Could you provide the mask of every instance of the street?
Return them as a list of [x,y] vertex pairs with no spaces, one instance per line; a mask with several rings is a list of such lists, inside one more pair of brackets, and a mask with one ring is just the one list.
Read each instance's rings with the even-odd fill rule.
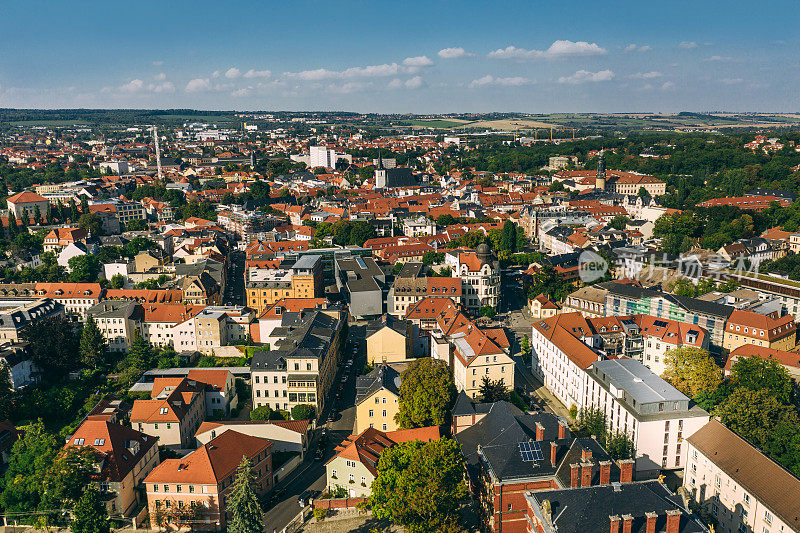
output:
[[[343,357],[344,361],[338,370],[331,394],[339,397],[329,404],[322,412],[304,461],[289,477],[286,481],[279,482],[276,489],[280,495],[280,501],[272,506],[265,514],[265,531],[270,533],[274,530],[281,531],[301,510],[297,500],[299,495],[307,489],[317,491],[319,496],[326,488],[326,475],[325,464],[333,456],[335,448],[351,434],[355,424],[355,403],[356,389],[355,385],[358,369],[363,368],[366,358],[364,335],[364,327],[351,325]],[[313,460],[324,428],[327,435],[322,461]],[[353,346],[358,350],[349,372],[346,372],[344,362],[353,355]],[[332,414],[333,420],[328,421]]]
[[226,288],[223,297],[223,303],[227,305],[246,305],[245,294],[244,274],[245,260],[245,255],[243,251],[233,250],[229,254],[230,267],[227,273]]

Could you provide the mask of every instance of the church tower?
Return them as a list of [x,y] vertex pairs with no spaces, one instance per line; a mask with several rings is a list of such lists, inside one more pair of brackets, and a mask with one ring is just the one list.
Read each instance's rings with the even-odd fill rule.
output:
[[606,175],[604,161],[604,152],[601,150],[600,152],[597,171],[595,185],[595,190],[605,190],[606,186]]

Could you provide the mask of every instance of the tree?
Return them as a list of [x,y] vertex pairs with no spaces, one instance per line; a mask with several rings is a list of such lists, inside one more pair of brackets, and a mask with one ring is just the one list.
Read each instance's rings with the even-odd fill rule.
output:
[[41,371],[46,380],[57,381],[78,366],[79,359],[78,354],[78,339],[72,324],[63,317],[51,317],[39,321],[33,326],[27,327],[23,333],[23,338],[28,342],[33,361]]
[[564,280],[562,276],[550,265],[545,265],[533,276],[533,282],[530,287],[528,293],[529,297],[534,298],[540,294],[543,294],[553,301],[561,301],[570,293],[574,290],[574,286]]
[[702,392],[716,389],[723,380],[723,373],[708,352],[699,348],[685,346],[667,351],[665,358],[665,371],[662,377],[679,390],[688,396],[693,398]]
[[70,268],[70,280],[75,283],[88,282],[95,282],[102,268],[102,266],[96,256],[88,254],[73,257],[69,259],[68,264]]
[[140,219],[132,220],[125,223],[125,231],[142,231],[147,229],[147,221]]
[[236,478],[228,498],[227,509],[231,514],[231,518],[227,525],[227,532],[232,533],[249,533],[264,531],[263,515],[256,495],[253,489],[254,477],[251,470],[251,463],[244,455],[237,469]]
[[486,305],[481,308],[480,313],[482,317],[486,317],[492,319],[496,316],[496,310],[493,306]]
[[78,226],[92,236],[98,236],[102,235],[102,222],[99,216],[95,213],[85,212],[80,218],[78,222]]
[[636,454],[635,444],[634,443],[629,436],[621,432],[609,433],[605,436],[605,447],[611,457],[615,460],[635,458]]
[[70,526],[72,533],[110,533],[110,527],[107,514],[106,506],[101,500],[98,492],[93,486],[89,486],[75,506],[74,511],[74,519]]
[[622,231],[626,229],[627,225],[630,221],[629,217],[622,215],[615,215],[608,224],[608,227]]
[[8,229],[9,235],[12,239],[17,233],[18,229],[16,218],[13,210],[9,210],[8,221],[9,228]]
[[250,411],[249,416],[251,421],[264,421],[272,419],[272,411],[271,407],[267,405],[263,405],[255,408]]
[[793,386],[791,378],[787,370],[775,360],[767,360],[754,356],[746,358],[738,358],[732,367],[731,379],[735,387],[742,387],[752,390],[764,390],[774,394],[779,401],[785,404],[791,403]]
[[63,441],[46,431],[42,421],[39,420],[27,427],[23,437],[15,442],[11,450],[8,468],[5,474],[2,494],[0,494],[0,502],[6,511],[15,512],[33,511],[38,507],[44,492],[44,481],[46,472],[50,469],[54,461]]
[[491,380],[488,376],[483,376],[479,390],[480,403],[493,403],[499,401],[508,401],[510,398],[509,390],[505,385],[502,378],[496,381]]
[[79,350],[82,364],[87,368],[95,370],[101,365],[105,363],[107,345],[101,331],[92,317],[90,316],[87,320],[82,332],[80,341]]
[[113,289],[120,289],[124,288],[125,281],[125,277],[121,274],[115,274],[110,281],[110,287]]
[[98,455],[92,447],[81,447],[69,446],[59,452],[51,467],[45,473],[42,484],[44,489],[42,496],[41,506],[48,509],[63,508],[72,508],[80,498],[89,482]]
[[444,424],[447,420],[448,413],[454,401],[456,394],[456,390],[452,375],[446,363],[428,357],[414,360],[402,373],[399,400],[399,410],[395,418],[400,427],[404,429]]
[[507,220],[502,227],[499,246],[499,251],[508,251],[512,252],[516,250],[517,233],[515,224],[509,220]]
[[798,427],[797,413],[794,407],[782,404],[774,394],[767,390],[752,390],[742,387],[734,390],[725,402],[719,406],[715,413],[724,424],[744,437],[757,447],[763,449],[767,447],[774,438],[776,427],[786,424]]
[[4,364],[0,364],[0,420],[6,420],[10,418],[13,405],[13,392],[11,388],[11,384],[9,368]]
[[313,420],[315,415],[315,410],[314,406],[307,404],[300,404],[295,406],[291,409],[291,413],[292,419],[297,420]]
[[372,484],[372,492],[369,502],[375,516],[380,519],[391,520],[405,527],[410,533],[447,532],[461,531],[458,525],[458,512],[461,501],[467,494],[467,488],[464,482],[464,467],[459,445],[453,440],[445,438],[428,442],[412,441],[404,442],[383,451],[378,462],[378,473]]
[[589,436],[594,435],[602,443],[607,431],[607,419],[605,413],[600,409],[593,407],[586,407],[579,410],[577,416],[577,423],[578,433],[582,436]]

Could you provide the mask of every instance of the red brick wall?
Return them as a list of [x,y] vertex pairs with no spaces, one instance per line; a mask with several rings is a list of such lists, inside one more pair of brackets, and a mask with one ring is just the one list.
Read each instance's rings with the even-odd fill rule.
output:
[[527,508],[527,503],[524,496],[524,492],[554,489],[559,487],[553,478],[539,481],[498,485],[494,485],[494,526],[493,531],[507,533],[523,533],[528,531],[528,522],[526,518]]
[[331,509],[354,508],[362,502],[366,500],[366,498],[342,498],[338,499],[334,499],[314,500],[313,504],[314,508]]

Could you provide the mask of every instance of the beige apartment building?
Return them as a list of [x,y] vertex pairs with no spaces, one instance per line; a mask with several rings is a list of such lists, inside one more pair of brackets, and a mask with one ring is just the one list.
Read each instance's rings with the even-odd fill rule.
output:
[[725,326],[722,345],[724,350],[731,351],[746,344],[787,351],[795,347],[797,330],[793,315],[789,314],[780,317],[777,311],[766,315],[738,309],[732,312]]
[[247,272],[246,285],[247,305],[261,314],[266,308],[283,298],[316,298],[324,296],[324,288],[321,255],[304,255],[288,269],[262,269],[253,267]]
[[355,433],[359,434],[370,427],[384,431],[394,431],[399,428],[395,417],[399,411],[399,389],[401,381],[399,373],[393,368],[385,364],[380,364],[367,375],[358,377],[356,387],[356,414]]
[[367,361],[372,365],[383,363],[393,363],[405,361],[413,357],[412,338],[412,326],[409,321],[397,319],[391,315],[384,315],[381,319],[368,323],[366,329]]
[[712,420],[687,439],[687,460],[683,478],[683,486],[695,501],[718,522],[717,531],[772,533],[800,532],[800,480],[717,420]]
[[189,448],[193,445],[195,433],[206,417],[205,392],[206,384],[185,378],[159,378],[154,379],[150,400],[135,400],[130,415],[131,426],[138,431],[157,436],[161,445],[179,448]]

